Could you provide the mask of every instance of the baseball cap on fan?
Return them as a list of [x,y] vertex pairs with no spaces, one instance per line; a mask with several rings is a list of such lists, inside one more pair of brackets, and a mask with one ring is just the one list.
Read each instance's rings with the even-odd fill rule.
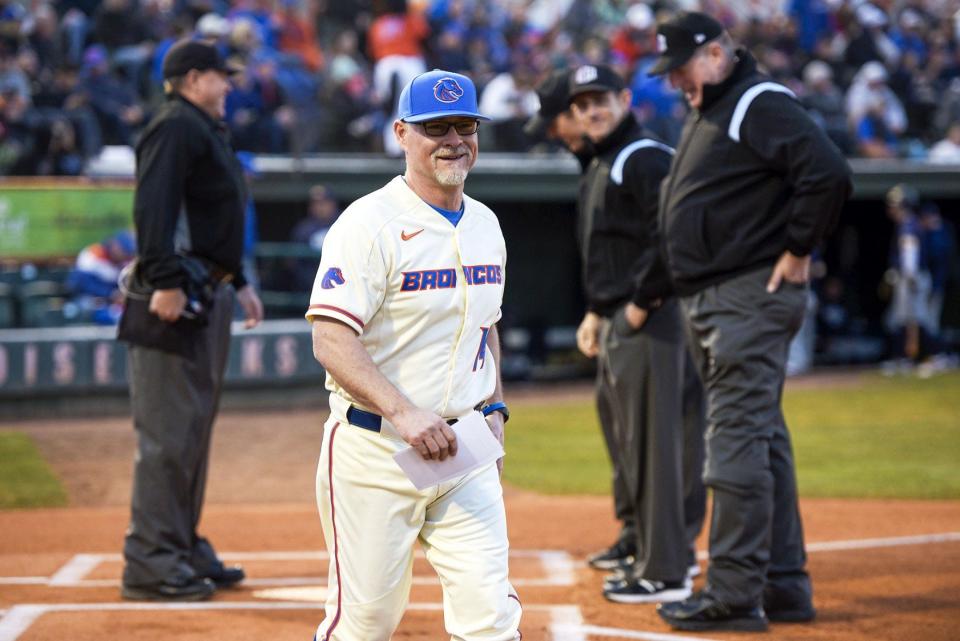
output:
[[568,70],[560,70],[552,72],[536,89],[536,93],[540,104],[538,112],[532,116],[524,126],[524,131],[528,136],[537,137],[543,136],[547,129],[556,117],[567,110],[569,106]]
[[490,118],[479,113],[477,103],[477,93],[474,84],[467,76],[438,69],[417,75],[401,91],[398,104],[398,120],[415,123],[446,117],[460,116],[490,121]]
[[707,14],[696,12],[680,12],[657,27],[657,43],[660,56],[656,62],[648,71],[648,75],[661,75],[677,69],[686,63],[700,46],[720,36],[724,30],[722,25],[715,19]]
[[570,75],[568,85],[568,100],[572,101],[578,95],[590,92],[605,92],[609,91],[618,92],[626,87],[624,81],[620,75],[610,67],[606,65],[582,65],[574,70]]

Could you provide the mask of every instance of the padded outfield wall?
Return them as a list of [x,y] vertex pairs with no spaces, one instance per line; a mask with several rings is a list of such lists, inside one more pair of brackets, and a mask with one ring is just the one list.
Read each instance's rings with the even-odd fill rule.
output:
[[[0,330],[0,420],[37,415],[79,415],[123,411],[126,405],[127,384],[127,346],[115,339],[117,329],[110,327],[66,327],[55,328]],[[257,392],[299,389],[318,400],[326,397],[323,391],[324,371],[313,356],[309,326],[305,319],[268,321],[251,330],[244,329],[241,322],[234,322],[225,386],[238,391],[237,402]],[[241,405],[258,405],[257,399],[248,398],[248,403],[233,403]]]

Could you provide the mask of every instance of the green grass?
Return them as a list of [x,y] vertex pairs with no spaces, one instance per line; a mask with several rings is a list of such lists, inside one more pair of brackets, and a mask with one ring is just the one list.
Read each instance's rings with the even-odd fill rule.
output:
[[[793,437],[801,495],[825,497],[960,498],[960,373],[952,373],[927,380],[904,378],[887,379],[869,374],[857,385],[845,383],[835,389],[788,390],[783,404]],[[517,404],[507,431],[506,481],[514,486],[552,494],[576,493],[609,494],[610,473],[593,402],[555,402],[549,405]]]
[[800,492],[807,496],[919,498],[960,498],[960,372],[931,379],[867,377],[862,386],[850,389],[794,391],[785,397],[785,412],[794,437]]
[[67,496],[60,482],[43,460],[30,438],[23,433],[12,431],[0,431],[0,509],[14,508],[63,506],[67,504]]

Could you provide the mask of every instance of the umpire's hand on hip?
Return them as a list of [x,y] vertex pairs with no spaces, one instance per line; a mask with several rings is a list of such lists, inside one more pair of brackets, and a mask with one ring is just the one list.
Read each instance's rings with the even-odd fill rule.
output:
[[638,330],[644,325],[648,317],[648,311],[632,302],[628,302],[624,309],[624,316],[631,329]]
[[431,460],[444,460],[449,456],[454,456],[457,451],[456,435],[447,423],[440,417],[432,412],[416,407],[411,407],[388,418],[402,438],[419,452],[424,459]]
[[576,335],[578,349],[586,356],[592,358],[596,356],[599,352],[599,334],[601,323],[601,319],[599,315],[593,312],[587,312],[577,330]]
[[187,301],[187,297],[181,288],[174,288],[170,289],[156,289],[151,296],[149,304],[149,311],[159,317],[162,321],[171,323],[177,320],[185,308]]
[[776,292],[783,280],[796,284],[803,284],[807,283],[809,279],[811,258],[810,255],[800,257],[793,254],[786,250],[780,257],[775,265],[767,285],[767,289],[768,293]]

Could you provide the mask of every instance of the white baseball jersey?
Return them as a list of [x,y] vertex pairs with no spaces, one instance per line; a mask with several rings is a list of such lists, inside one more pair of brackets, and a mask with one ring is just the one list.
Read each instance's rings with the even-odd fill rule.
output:
[[[307,318],[327,316],[353,327],[377,367],[413,404],[447,418],[463,415],[494,393],[497,367],[487,349],[487,334],[500,317],[505,275],[506,249],[497,217],[485,205],[464,195],[464,214],[456,227],[424,201],[398,176],[384,187],[357,200],[344,211],[326,236]],[[326,381],[332,414],[343,417],[354,400],[328,373]]]
[[[418,540],[442,581],[445,628],[458,641],[518,641],[522,608],[508,577],[508,543],[502,491],[496,466],[491,464],[436,487],[418,491],[391,457],[407,444],[395,437],[388,422],[379,433],[344,423],[346,411],[355,400],[328,374],[331,414],[325,426],[317,479],[318,506],[330,560],[325,616],[315,635],[319,641],[388,641],[404,613],[412,584],[413,552]],[[352,203],[327,234],[307,317],[329,316],[352,327],[379,370],[415,404],[448,419],[464,415],[494,392],[497,366],[485,347],[489,330],[500,317],[504,281],[505,245],[496,216],[486,207],[464,195],[464,213],[456,227],[417,196],[399,176],[383,188]]]

